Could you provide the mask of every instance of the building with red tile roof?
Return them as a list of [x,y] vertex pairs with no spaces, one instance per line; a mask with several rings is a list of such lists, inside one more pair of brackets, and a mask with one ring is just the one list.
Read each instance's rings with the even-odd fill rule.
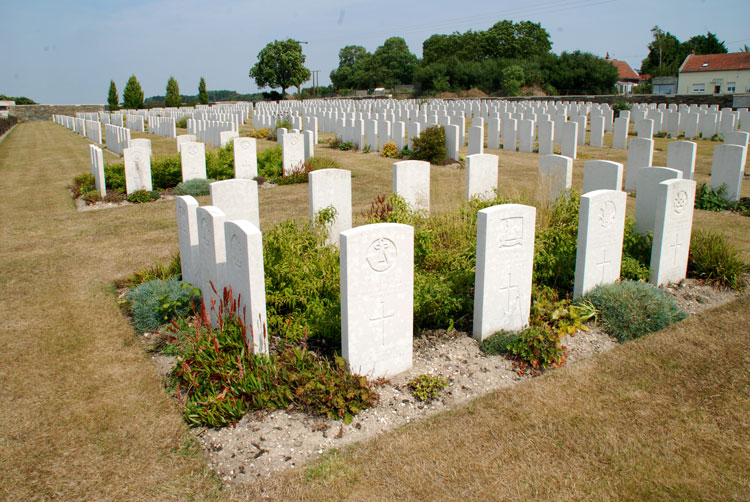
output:
[[678,86],[678,94],[729,94],[750,92],[750,53],[744,52],[734,53],[703,55],[689,54],[679,69]]
[[632,89],[639,84],[641,79],[639,74],[633,70],[627,62],[609,58],[608,52],[605,59],[611,63],[617,68],[619,76],[618,82],[616,84],[618,94],[628,94],[632,93]]

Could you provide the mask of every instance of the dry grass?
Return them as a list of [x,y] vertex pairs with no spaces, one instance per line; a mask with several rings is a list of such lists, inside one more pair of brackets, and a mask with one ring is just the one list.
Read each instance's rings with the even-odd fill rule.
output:
[[[109,291],[112,281],[157,261],[166,261],[177,248],[173,203],[164,202],[77,214],[65,187],[75,175],[88,171],[88,140],[50,122],[18,125],[0,145],[0,191],[4,225],[0,226],[0,287],[3,292],[0,364],[0,500],[181,500],[225,499],[190,440],[191,436],[161,386],[159,378]],[[747,487],[747,336],[748,298],[738,303],[602,357],[533,382],[341,453],[346,467],[333,455],[305,481],[302,471],[268,480],[268,491],[278,499],[349,499],[464,498],[518,498],[535,493],[543,498],[725,498]],[[334,158],[353,173],[355,215],[367,210],[375,196],[391,192],[391,159],[339,151],[316,145],[317,156]],[[308,216],[306,184],[260,189],[262,227],[287,218]],[[499,151],[501,192],[534,194],[537,155]],[[432,167],[432,209],[437,212],[456,206],[464,194],[464,170]],[[725,231],[725,236],[750,258],[750,218],[696,211],[696,225]],[[582,147],[583,156],[625,161],[625,151]],[[148,135],[155,154],[174,154],[174,141]],[[583,160],[575,162],[574,184],[580,186]],[[698,148],[710,160],[711,142]],[[258,492],[230,494],[250,500]],[[273,144],[261,140],[260,149]]]

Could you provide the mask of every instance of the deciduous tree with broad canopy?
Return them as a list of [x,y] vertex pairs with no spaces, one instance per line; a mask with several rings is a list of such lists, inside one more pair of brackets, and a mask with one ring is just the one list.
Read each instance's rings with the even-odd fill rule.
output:
[[292,86],[299,87],[312,76],[309,69],[304,66],[305,56],[302,52],[301,44],[297,41],[292,39],[281,41],[277,40],[266,45],[258,54],[258,62],[250,69],[249,76],[254,79],[259,88],[269,87],[274,88],[281,87],[283,97],[286,93],[286,89]]

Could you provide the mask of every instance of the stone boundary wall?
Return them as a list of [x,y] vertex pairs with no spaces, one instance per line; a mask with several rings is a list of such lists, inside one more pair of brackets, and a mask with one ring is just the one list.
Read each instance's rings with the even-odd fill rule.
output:
[[17,105],[9,107],[9,116],[17,118],[19,122],[47,121],[51,119],[54,114],[71,116],[75,117],[76,112],[85,112],[90,113],[104,111],[106,105]]

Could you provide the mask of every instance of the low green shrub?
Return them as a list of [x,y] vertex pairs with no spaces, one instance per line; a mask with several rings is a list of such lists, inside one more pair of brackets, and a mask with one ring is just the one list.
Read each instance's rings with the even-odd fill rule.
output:
[[354,150],[354,146],[352,142],[343,142],[338,145],[339,150],[345,151]]
[[674,300],[670,295],[648,283],[629,281],[615,283],[597,286],[584,297],[595,306],[604,330],[622,342],[639,338],[648,334],[665,328],[685,318],[686,314],[680,310]]
[[294,343],[309,337],[329,340],[335,344],[340,342],[340,296],[339,251],[335,246],[325,246],[325,233],[306,224],[299,225],[293,219],[279,224],[264,233],[263,243],[268,327],[270,333],[282,333]]
[[231,141],[226,145],[215,152],[209,151],[206,152],[206,170],[207,178],[215,180],[222,180],[234,178],[234,165],[233,142]]
[[125,193],[126,189],[125,180],[124,163],[119,163],[117,164],[105,165],[104,169],[105,177],[105,181],[107,188],[118,193]]
[[175,126],[177,128],[187,129],[187,123],[188,117],[182,117],[176,121]]
[[127,196],[126,200],[131,203],[143,203],[152,202],[160,198],[160,193],[155,190],[151,191],[143,190],[138,190],[131,193]]
[[695,208],[708,211],[722,211],[730,208],[730,204],[727,200],[727,188],[725,184],[716,189],[707,184],[703,183],[696,188],[695,203]]
[[127,298],[131,303],[134,326],[138,332],[154,331],[174,318],[186,316],[191,310],[191,303],[197,298],[199,291],[188,284],[183,283],[175,278],[170,278],[166,280],[156,279],[143,283],[128,291]]
[[181,165],[181,159],[179,155],[167,156],[154,157],[151,161],[151,174],[153,187],[158,190],[163,190],[174,187],[181,182],[182,178]]
[[86,174],[79,175],[74,178],[72,183],[69,187],[73,194],[73,197],[76,199],[89,192],[96,192],[95,181],[95,176],[91,173],[84,173]]
[[86,203],[88,205],[94,204],[102,200],[102,197],[99,191],[95,190],[93,191],[89,191],[83,194],[81,197]]
[[537,229],[535,238],[533,282],[538,285],[550,287],[563,292],[572,292],[575,273],[575,269],[580,201],[580,195],[574,190],[570,190],[560,196],[554,204],[548,216],[548,221]]
[[535,370],[558,367],[565,363],[565,354],[564,349],[560,344],[560,336],[547,326],[531,326],[518,333],[510,333],[503,331],[492,335],[483,341],[479,348],[485,353],[492,355],[505,355],[529,365]]
[[418,137],[412,139],[412,158],[418,160],[424,160],[434,164],[439,164],[443,162],[447,159],[447,151],[444,127],[440,126],[427,127]]
[[270,135],[270,129],[268,128],[260,128],[258,129],[253,129],[250,133],[250,137],[258,139],[268,139]]
[[190,195],[195,197],[199,196],[210,195],[210,184],[216,180],[209,179],[192,179],[180,183],[175,187],[174,192],[175,195]]
[[328,169],[342,169],[342,167],[336,160],[328,158],[318,157],[312,157],[308,160],[311,165],[311,170]]
[[634,227],[635,220],[629,217],[625,221],[621,267],[621,279],[647,281],[649,277],[649,268],[653,238],[653,234],[649,232],[645,235],[635,232]]
[[437,398],[441,390],[448,385],[448,381],[442,377],[426,374],[421,374],[409,380],[408,386],[412,393],[419,401],[428,402]]
[[257,160],[258,174],[267,180],[272,181],[282,176],[283,172],[283,157],[281,145],[277,145],[270,148],[268,148],[258,153]]
[[728,287],[737,290],[742,290],[745,286],[744,274],[750,270],[749,266],[741,260],[736,249],[726,242],[720,234],[710,231],[694,230],[691,237],[690,249],[688,261],[688,275],[710,281],[719,285]]
[[234,309],[236,305],[231,293],[224,290],[224,299],[216,312],[220,327],[212,329],[206,309],[202,308],[195,327],[186,330],[176,322],[172,327],[175,334],[172,341],[177,345],[178,362],[170,377],[183,404],[183,414],[189,425],[219,427],[237,422],[244,414],[253,409],[266,410],[290,407],[350,423],[354,415],[374,404],[378,396],[364,377],[350,374],[344,360],[338,356],[330,361],[310,352],[305,345],[285,344],[280,352],[269,356],[255,355],[250,352],[245,323],[239,317]]

